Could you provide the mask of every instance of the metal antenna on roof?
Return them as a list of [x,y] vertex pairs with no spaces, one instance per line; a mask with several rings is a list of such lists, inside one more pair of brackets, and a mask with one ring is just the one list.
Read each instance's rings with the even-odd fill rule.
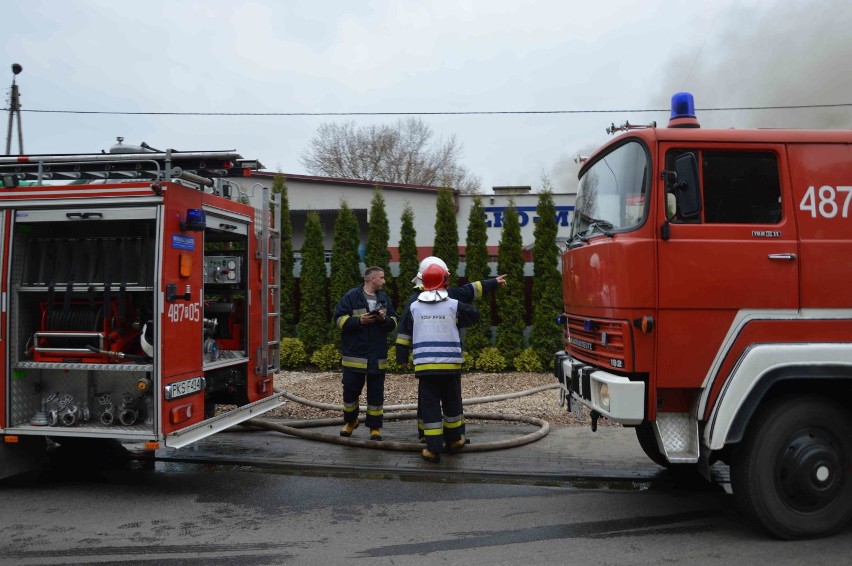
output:
[[16,76],[22,72],[22,66],[17,63],[12,63],[13,80],[11,90],[6,148],[6,155],[10,155],[13,124],[14,118],[17,115],[19,154],[24,154],[20,110],[20,104],[18,87],[15,80]]

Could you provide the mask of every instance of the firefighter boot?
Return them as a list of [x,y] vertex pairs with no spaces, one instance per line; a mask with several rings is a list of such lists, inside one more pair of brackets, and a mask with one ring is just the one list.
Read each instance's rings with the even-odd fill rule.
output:
[[452,453],[457,452],[461,450],[465,447],[466,442],[466,438],[462,435],[459,439],[448,444],[447,448],[448,452]]
[[382,436],[381,431],[380,429],[373,428],[371,429],[370,430],[370,440],[377,441],[381,441],[383,440]]
[[345,423],[340,432],[340,436],[345,437],[350,437],[352,433],[360,424],[358,420],[353,421]]
[[424,460],[435,463],[440,463],[440,453],[435,452],[431,452],[427,447],[421,450],[421,455]]

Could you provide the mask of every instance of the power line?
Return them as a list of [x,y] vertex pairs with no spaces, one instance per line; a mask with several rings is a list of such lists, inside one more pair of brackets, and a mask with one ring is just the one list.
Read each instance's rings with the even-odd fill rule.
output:
[[[77,110],[27,109],[21,108],[20,112],[62,114],[129,116],[252,116],[269,117],[280,116],[284,117],[311,116],[424,116],[447,115],[485,115],[578,114],[637,113],[668,113],[670,109],[595,109],[549,110],[491,111],[442,111],[428,112],[422,111],[400,112],[379,111],[373,112],[146,112]],[[779,110],[820,109],[852,107],[852,103],[839,103],[833,104],[758,106],[696,108],[696,112]],[[8,111],[9,107],[1,110]]]

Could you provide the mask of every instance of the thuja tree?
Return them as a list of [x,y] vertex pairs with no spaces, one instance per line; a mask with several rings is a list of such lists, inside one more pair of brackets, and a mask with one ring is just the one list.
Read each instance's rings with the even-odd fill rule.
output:
[[[470,210],[466,237],[465,270],[465,276],[468,282],[483,280],[490,276],[490,269],[488,265],[487,232],[484,209],[480,197],[475,196]],[[475,357],[486,347],[490,345],[491,327],[491,304],[492,296],[489,294],[476,305],[480,310],[480,319],[476,324],[467,328],[465,334],[464,347],[467,352]]]
[[360,268],[359,248],[360,242],[360,231],[357,219],[346,201],[342,199],[335,224],[331,261],[330,299],[332,303],[336,303],[345,293],[362,282],[362,276]]
[[377,186],[371,203],[368,226],[368,236],[365,257],[366,267],[375,266],[382,268],[385,273],[386,288],[391,288],[392,276],[390,269],[390,252],[388,248],[389,240],[389,226],[384,199],[381,188]]
[[414,213],[410,203],[406,202],[401,218],[399,249],[399,273],[397,281],[399,312],[403,308],[412,288],[411,282],[417,274],[419,263],[416,241],[416,230],[414,224]]
[[282,338],[287,337],[292,337],[296,336],[295,316],[296,308],[294,279],[293,272],[295,263],[292,240],[292,230],[286,181],[282,175],[275,175],[272,191],[280,195],[280,207],[278,212],[280,216],[280,269],[281,273],[280,282],[280,325]]
[[459,260],[458,249],[458,231],[453,191],[449,189],[441,189],[438,194],[436,206],[435,237],[432,254],[442,259],[446,263],[451,275],[449,284],[454,286],[457,282],[457,273]]
[[534,242],[532,303],[533,307],[530,345],[538,356],[544,367],[551,367],[554,360],[554,353],[562,347],[563,334],[561,328],[556,322],[557,315],[562,312],[562,281],[558,266],[560,254],[556,240],[558,228],[556,218],[556,211],[552,192],[546,191],[540,193],[537,205],[537,221],[534,230]]
[[329,310],[326,295],[327,280],[325,262],[325,252],[319,215],[312,211],[308,213],[305,231],[305,238],[301,254],[301,282],[300,321],[298,327],[300,337],[309,356],[324,344],[331,342],[331,327]]
[[496,345],[503,357],[510,362],[524,349],[525,310],[524,299],[524,259],[522,253],[523,245],[518,214],[515,208],[514,201],[510,200],[509,205],[504,214],[502,231],[498,255],[498,273],[507,275],[507,280],[512,283],[497,293],[496,299],[500,320]]

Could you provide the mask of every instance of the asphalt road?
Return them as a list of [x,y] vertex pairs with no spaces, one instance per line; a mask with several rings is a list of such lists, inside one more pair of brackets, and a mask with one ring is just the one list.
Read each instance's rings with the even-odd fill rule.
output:
[[715,564],[844,564],[852,554],[852,527],[829,539],[781,543],[745,526],[727,494],[717,486],[701,482],[600,480],[565,481],[500,477],[476,478],[463,475],[312,470],[289,471],[285,468],[174,462],[134,462],[122,469],[86,469],[80,461],[60,460],[36,484],[25,487],[0,487],[0,564],[20,566],[32,564],[256,565],[275,564],[372,565],[501,564]]

